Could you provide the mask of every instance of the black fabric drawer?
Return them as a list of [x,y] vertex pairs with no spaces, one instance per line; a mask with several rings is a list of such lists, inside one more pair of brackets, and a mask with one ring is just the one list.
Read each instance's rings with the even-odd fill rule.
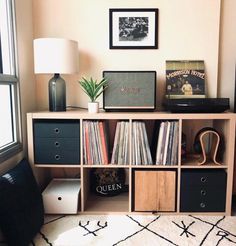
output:
[[181,171],[181,182],[180,205],[180,211],[183,212],[225,212],[227,174],[225,170],[219,169],[186,169]]
[[181,187],[195,186],[195,185],[199,186],[200,185],[214,185],[212,186],[219,185],[225,185],[227,176],[226,172],[223,170],[202,169],[201,170],[185,169],[187,170],[182,170],[181,177]]
[[60,138],[67,137],[67,138],[72,137],[80,137],[80,123],[79,121],[71,120],[35,120],[34,123],[34,138],[43,137],[51,138],[60,137]]
[[35,151],[44,151],[49,152],[53,150],[58,151],[68,150],[79,151],[80,149],[80,143],[79,138],[36,138],[34,143],[35,145]]
[[47,151],[45,151],[40,150],[35,153],[35,163],[38,164],[78,164],[80,163],[80,159],[79,150],[78,152],[69,150],[63,150],[59,152],[58,152],[54,150],[45,152]]
[[180,201],[181,201],[180,206],[180,211],[183,212],[223,212],[225,211],[226,193],[226,185],[224,186],[204,186],[194,187],[194,186],[187,188],[181,188]]
[[34,145],[35,153],[35,163],[42,164],[79,164],[80,162],[80,142],[79,138],[36,138],[35,141],[35,147]]

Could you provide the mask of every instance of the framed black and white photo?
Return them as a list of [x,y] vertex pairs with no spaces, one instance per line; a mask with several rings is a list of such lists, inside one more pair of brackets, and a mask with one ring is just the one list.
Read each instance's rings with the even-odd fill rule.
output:
[[151,9],[109,9],[109,28],[110,34],[109,32],[110,42],[110,49],[158,49],[158,9]]

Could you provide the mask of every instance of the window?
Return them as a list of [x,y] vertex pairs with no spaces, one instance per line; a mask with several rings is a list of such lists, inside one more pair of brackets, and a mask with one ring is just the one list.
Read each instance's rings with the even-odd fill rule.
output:
[[0,0],[0,14],[1,18],[0,25],[0,126],[0,163],[16,153],[21,149],[20,119],[19,108],[19,81],[17,77],[16,57],[15,38],[15,31],[14,4],[14,0]]

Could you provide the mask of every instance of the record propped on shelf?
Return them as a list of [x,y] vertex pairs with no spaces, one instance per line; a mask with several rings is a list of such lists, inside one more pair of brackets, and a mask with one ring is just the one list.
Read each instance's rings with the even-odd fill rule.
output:
[[205,75],[204,60],[170,60],[166,62],[166,98],[170,99],[191,98],[205,98]]

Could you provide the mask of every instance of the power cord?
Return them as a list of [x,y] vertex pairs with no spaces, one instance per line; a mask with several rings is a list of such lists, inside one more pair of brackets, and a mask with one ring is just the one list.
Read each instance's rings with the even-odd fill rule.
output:
[[[71,109],[75,108],[88,110],[88,108],[84,107],[77,106],[69,105],[65,107],[67,108],[71,108]],[[104,109],[102,107],[98,109]]]
[[69,105],[65,107],[68,108],[75,108],[82,109],[86,109],[88,108],[77,106]]

